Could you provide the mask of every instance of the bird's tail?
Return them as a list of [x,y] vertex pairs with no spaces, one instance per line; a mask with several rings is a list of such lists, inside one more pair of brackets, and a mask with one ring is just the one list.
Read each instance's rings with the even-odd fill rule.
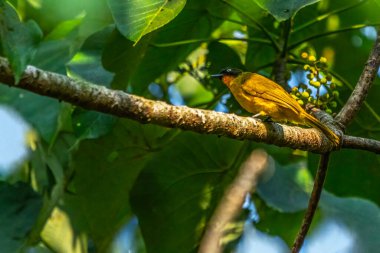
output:
[[322,123],[317,119],[311,115],[306,113],[305,116],[305,118],[308,124],[321,130],[331,142],[333,142],[335,146],[338,146],[340,143],[340,139],[337,134],[335,134],[332,130]]

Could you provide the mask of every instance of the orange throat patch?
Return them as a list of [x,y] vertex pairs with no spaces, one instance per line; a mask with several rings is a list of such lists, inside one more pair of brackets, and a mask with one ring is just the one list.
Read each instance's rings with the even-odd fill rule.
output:
[[224,75],[222,78],[223,83],[229,87],[230,86],[232,82],[236,77],[231,75]]

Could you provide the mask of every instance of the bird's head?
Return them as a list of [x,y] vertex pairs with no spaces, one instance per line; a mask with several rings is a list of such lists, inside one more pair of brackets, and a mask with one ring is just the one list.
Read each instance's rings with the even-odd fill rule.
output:
[[222,69],[219,74],[215,74],[211,75],[211,77],[218,78],[222,80],[228,87],[232,81],[241,74],[243,73],[243,71],[239,69],[233,68],[224,68],[226,69]]

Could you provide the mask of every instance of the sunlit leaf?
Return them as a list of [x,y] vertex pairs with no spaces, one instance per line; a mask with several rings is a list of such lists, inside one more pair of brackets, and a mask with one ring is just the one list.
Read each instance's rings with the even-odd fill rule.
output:
[[137,43],[143,35],[147,34],[163,26],[176,17],[186,4],[186,0],[145,0],[141,1],[137,0],[126,0],[122,1],[118,0],[108,0],[109,5],[115,20],[117,26],[120,32],[127,38]]
[[262,8],[267,11],[271,14],[279,21],[283,21],[288,19],[295,15],[296,12],[300,9],[306,6],[317,2],[321,0],[290,0],[286,1],[278,0],[255,0],[256,3]]

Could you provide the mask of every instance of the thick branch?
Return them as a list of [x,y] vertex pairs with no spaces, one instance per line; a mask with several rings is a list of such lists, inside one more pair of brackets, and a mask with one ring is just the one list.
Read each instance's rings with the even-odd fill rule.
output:
[[374,46],[370,54],[366,64],[360,77],[355,88],[350,97],[345,105],[336,117],[337,122],[338,122],[343,126],[341,127],[346,127],[353,119],[360,109],[366,97],[380,66],[380,27],[377,33],[377,38]]
[[218,253],[223,252],[223,248],[222,241],[227,225],[234,220],[235,217],[242,211],[242,207],[247,193],[254,191],[258,182],[260,177],[267,167],[269,158],[266,152],[262,150],[255,150],[241,166],[238,174],[230,185],[226,190],[207,225],[205,232],[200,243],[198,253]]
[[15,85],[12,72],[6,59],[0,57],[0,82],[23,89],[71,103],[81,107],[135,120],[144,123],[151,123],[167,127],[173,127],[205,134],[215,134],[236,139],[245,139],[298,149],[319,153],[324,153],[333,149],[333,144],[317,129],[307,129],[271,123],[266,123],[247,117],[241,117],[236,115],[185,107],[173,106],[163,102],[150,100],[137,96],[128,94],[122,91],[114,90],[101,86],[82,81],[77,81],[65,76],[41,70],[32,66],[27,67],[19,84]]

